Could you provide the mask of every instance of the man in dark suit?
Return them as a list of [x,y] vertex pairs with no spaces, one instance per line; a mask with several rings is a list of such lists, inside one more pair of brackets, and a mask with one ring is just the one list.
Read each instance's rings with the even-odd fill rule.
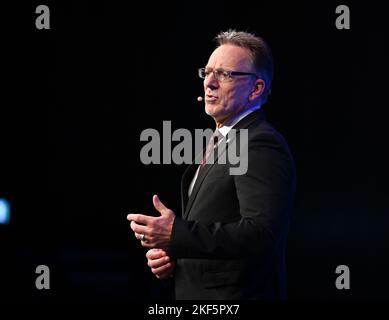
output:
[[[176,299],[281,299],[286,298],[285,253],[289,219],[295,188],[295,169],[293,160],[285,140],[266,120],[262,108],[267,99],[273,76],[273,63],[270,50],[264,40],[249,33],[231,30],[217,35],[218,46],[211,55],[206,67],[199,70],[200,77],[204,79],[205,103],[205,112],[214,118],[216,125],[215,136],[219,137],[216,143],[212,140],[209,149],[214,161],[190,165],[182,177],[182,216],[178,217],[169,209],[161,203],[157,196],[153,197],[154,206],[161,214],[160,218],[136,214],[130,214],[131,228],[143,246],[150,249],[146,255],[152,271],[157,277],[162,279],[174,277]],[[247,167],[243,174],[231,174],[232,163],[217,161],[230,144],[245,145],[246,154],[239,155],[247,158]],[[243,129],[247,130],[246,139],[241,139]],[[209,153],[205,152],[204,158],[208,158]]]

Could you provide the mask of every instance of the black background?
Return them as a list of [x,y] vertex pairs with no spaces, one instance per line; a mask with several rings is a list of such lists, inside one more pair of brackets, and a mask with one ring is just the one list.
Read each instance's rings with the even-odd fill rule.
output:
[[[162,120],[171,120],[173,129],[211,128],[213,123],[196,99],[202,92],[202,83],[195,73],[198,67],[204,66],[214,47],[213,38],[218,32],[232,28],[254,32],[266,39],[272,48],[276,67],[271,99],[264,107],[268,120],[287,138],[297,165],[298,180],[296,202],[291,224],[288,249],[288,287],[290,299],[388,299],[389,236],[386,122],[387,93],[385,72],[387,29],[383,8],[372,2],[361,4],[346,2],[266,2],[250,1],[132,2],[126,5],[109,1],[48,1],[4,7],[2,22],[2,100],[0,108],[0,198],[7,198],[13,206],[10,225],[0,225],[1,296],[32,299],[87,298],[156,299],[169,297],[170,290],[153,277],[146,264],[145,251],[134,238],[125,216],[130,212],[156,213],[152,204],[152,194],[158,194],[163,202],[180,215],[179,183],[186,165],[143,165],[138,155],[144,143],[139,138],[143,129],[152,128],[162,131]],[[35,267],[42,264],[51,267],[51,290],[40,291],[35,288]],[[351,12],[351,30],[338,30],[335,26],[335,7],[340,4],[348,5]],[[38,4],[47,4],[51,11],[51,30],[37,30],[35,9]],[[337,290],[335,285],[337,265],[346,265],[350,268],[351,290]]]

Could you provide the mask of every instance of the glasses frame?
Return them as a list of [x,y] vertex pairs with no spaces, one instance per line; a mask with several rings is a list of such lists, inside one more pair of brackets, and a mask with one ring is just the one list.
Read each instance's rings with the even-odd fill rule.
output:
[[[214,77],[219,81],[225,81],[229,79],[233,79],[233,76],[253,76],[257,79],[261,79],[260,78],[257,74],[253,73],[246,72],[236,71],[225,70],[221,68],[219,68],[214,70],[210,73],[213,73]],[[198,75],[201,79],[205,79],[208,77],[204,75],[204,78],[202,75],[203,72],[205,75],[206,68],[203,67],[198,69]],[[224,74],[225,79],[224,80],[220,80],[218,72],[223,72]]]

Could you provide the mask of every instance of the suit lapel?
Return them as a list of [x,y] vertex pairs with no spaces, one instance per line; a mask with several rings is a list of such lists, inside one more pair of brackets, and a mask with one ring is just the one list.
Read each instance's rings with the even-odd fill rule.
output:
[[[223,155],[223,154],[226,150],[226,137],[224,137],[218,146],[213,150],[214,160],[211,164],[208,164],[204,166],[204,167],[200,169],[190,197],[189,196],[188,202],[185,208],[183,217],[186,218],[192,206],[193,202],[196,197],[201,185],[203,182],[205,178],[213,166],[217,161],[219,157]],[[198,165],[196,165],[195,164],[196,170]],[[186,187],[186,193],[188,189]],[[193,174],[192,177],[193,179]]]
[[190,183],[192,180],[197,169],[197,165],[195,162],[190,165],[187,168],[184,172],[181,182],[181,190],[182,210],[182,215],[184,216],[185,209],[187,205],[188,201],[188,191]]
[[[261,109],[258,110],[254,111],[242,119],[237,123],[234,125],[233,129],[235,129],[235,130],[247,128],[255,121],[259,122],[265,119],[264,111]],[[239,132],[238,130],[237,134]]]
[[[227,135],[220,144],[220,151],[219,146],[215,148],[214,153],[214,160],[212,164],[206,165],[200,170],[192,191],[191,195],[188,199],[188,189],[191,182],[198,167],[198,164],[195,162],[190,165],[184,173],[182,178],[181,189],[183,217],[185,219],[187,218],[194,201],[205,178],[214,165],[217,161],[220,155],[222,156],[228,146],[228,144],[232,143],[233,139],[229,140],[228,133]],[[249,125],[256,120],[260,121],[264,119],[264,114],[261,109],[251,113],[236,124],[233,129],[237,130],[235,137],[236,140],[239,134],[239,129],[248,128]]]
[[202,182],[210,169],[210,166],[212,165],[207,165],[203,167],[205,168],[200,169],[195,184],[194,184],[192,192],[188,200],[188,202],[185,208],[185,209],[183,217],[186,218],[192,206],[194,199],[195,199],[200,187]]

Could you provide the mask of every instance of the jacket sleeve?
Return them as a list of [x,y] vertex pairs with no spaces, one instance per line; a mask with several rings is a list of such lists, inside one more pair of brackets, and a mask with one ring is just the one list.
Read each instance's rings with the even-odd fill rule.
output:
[[295,173],[294,164],[286,145],[272,134],[263,134],[248,142],[248,169],[245,174],[233,176],[237,195],[239,201],[240,219],[234,222],[228,223],[215,222],[206,224],[198,221],[188,221],[177,217],[174,222],[170,247],[168,251],[171,256],[175,258],[241,258],[273,251],[282,236],[287,233],[289,217],[295,186]]

